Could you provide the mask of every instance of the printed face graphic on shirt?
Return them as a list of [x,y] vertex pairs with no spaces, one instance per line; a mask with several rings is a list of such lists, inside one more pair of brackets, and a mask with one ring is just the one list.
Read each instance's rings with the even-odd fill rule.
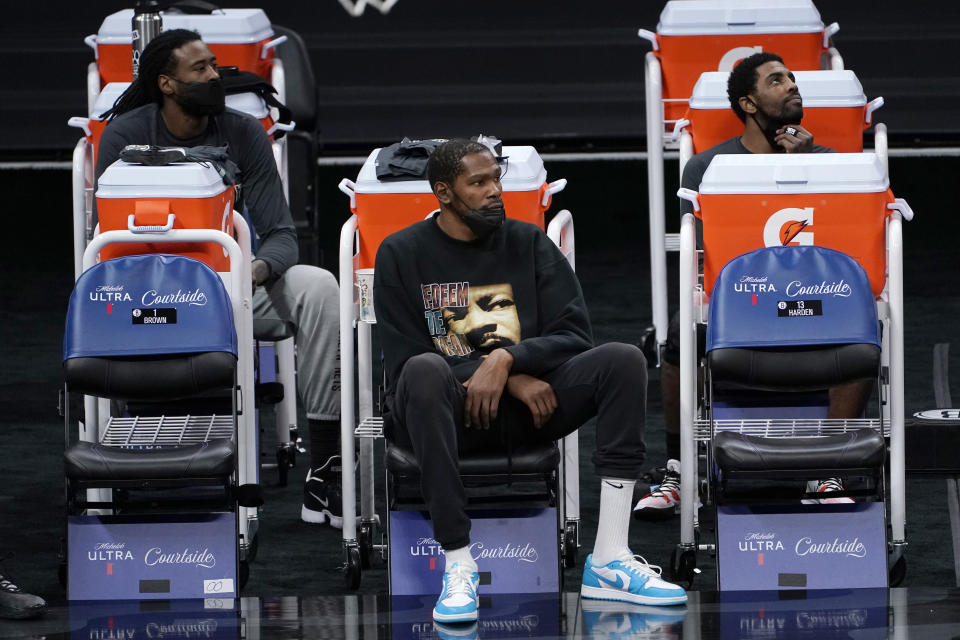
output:
[[442,285],[425,285],[423,289],[428,326],[435,345],[443,355],[469,355],[484,356],[496,348],[519,344],[521,336],[520,325],[511,285],[507,283],[488,285],[472,286],[468,283],[449,283]]

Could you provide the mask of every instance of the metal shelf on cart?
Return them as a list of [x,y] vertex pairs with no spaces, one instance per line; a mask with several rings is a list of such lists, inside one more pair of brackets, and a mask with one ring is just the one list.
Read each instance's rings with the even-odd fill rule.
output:
[[165,447],[200,443],[219,438],[233,438],[235,429],[233,415],[210,415],[110,417],[100,444],[118,447]]
[[375,439],[383,437],[383,417],[369,417],[363,419],[354,431],[354,436],[362,438],[371,438]]
[[775,438],[810,437],[822,437],[841,434],[857,429],[870,428],[878,431],[886,438],[889,434],[889,424],[875,418],[855,419],[772,418],[767,419],[719,419],[715,420],[699,419],[694,421],[694,440],[699,441],[709,441],[711,433],[711,424],[716,431],[731,431],[746,435]]

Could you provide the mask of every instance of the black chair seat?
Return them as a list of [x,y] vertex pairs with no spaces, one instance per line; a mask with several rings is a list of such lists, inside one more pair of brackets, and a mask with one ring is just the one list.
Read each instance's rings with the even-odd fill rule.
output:
[[237,357],[231,353],[215,351],[190,354],[132,357],[90,357],[72,358],[64,361],[64,377],[70,391],[114,399],[127,400],[165,400],[195,395],[214,389],[232,388]]
[[743,387],[760,390],[776,390],[804,391],[825,389],[843,383],[860,379],[876,378],[879,371],[881,349],[874,344],[843,344],[810,348],[728,348],[712,350],[707,356],[711,377],[715,384]]
[[[466,476],[488,475],[492,476],[505,474],[518,475],[548,473],[556,469],[560,461],[560,451],[554,442],[535,445],[525,445],[516,447],[509,458],[505,453],[484,453],[460,457],[459,467],[461,475]],[[419,468],[412,452],[388,441],[386,448],[386,466],[389,471],[409,476],[419,475]]]
[[873,429],[864,428],[853,430],[843,434],[820,437],[773,438],[746,435],[734,432],[718,432],[713,439],[715,461],[724,472],[763,472],[817,470],[835,470],[839,476],[844,470],[881,468],[885,458],[885,443],[883,437]]
[[170,479],[228,477],[233,472],[236,446],[230,439],[222,438],[196,444],[148,450],[132,450],[86,442],[80,442],[68,448],[64,453],[66,474],[69,479],[81,481],[115,481],[149,479]]

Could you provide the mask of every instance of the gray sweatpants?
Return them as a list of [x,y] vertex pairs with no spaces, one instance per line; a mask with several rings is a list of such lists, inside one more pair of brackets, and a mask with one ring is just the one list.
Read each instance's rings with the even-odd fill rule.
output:
[[328,271],[310,265],[294,265],[273,283],[257,288],[253,298],[254,336],[259,339],[276,340],[294,336],[297,356],[297,384],[300,398],[309,419],[320,420],[338,420],[340,415],[339,302],[339,288],[335,277]]

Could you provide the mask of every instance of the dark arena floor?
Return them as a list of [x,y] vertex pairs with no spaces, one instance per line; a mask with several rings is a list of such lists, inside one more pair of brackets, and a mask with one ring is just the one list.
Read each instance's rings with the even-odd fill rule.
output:
[[447,626],[430,620],[434,597],[367,595],[252,597],[229,600],[92,603],[54,606],[41,621],[3,624],[0,636],[55,639],[185,638],[255,640],[262,638],[376,640],[467,640],[477,638],[528,638],[532,639],[575,638],[708,640],[718,638],[761,639],[801,638],[818,639],[880,639],[953,638],[960,634],[960,596],[955,589],[911,588],[792,592],[789,598],[766,592],[692,592],[686,607],[649,607],[638,605],[599,606],[568,592],[551,595],[509,594],[482,597],[479,622]]

